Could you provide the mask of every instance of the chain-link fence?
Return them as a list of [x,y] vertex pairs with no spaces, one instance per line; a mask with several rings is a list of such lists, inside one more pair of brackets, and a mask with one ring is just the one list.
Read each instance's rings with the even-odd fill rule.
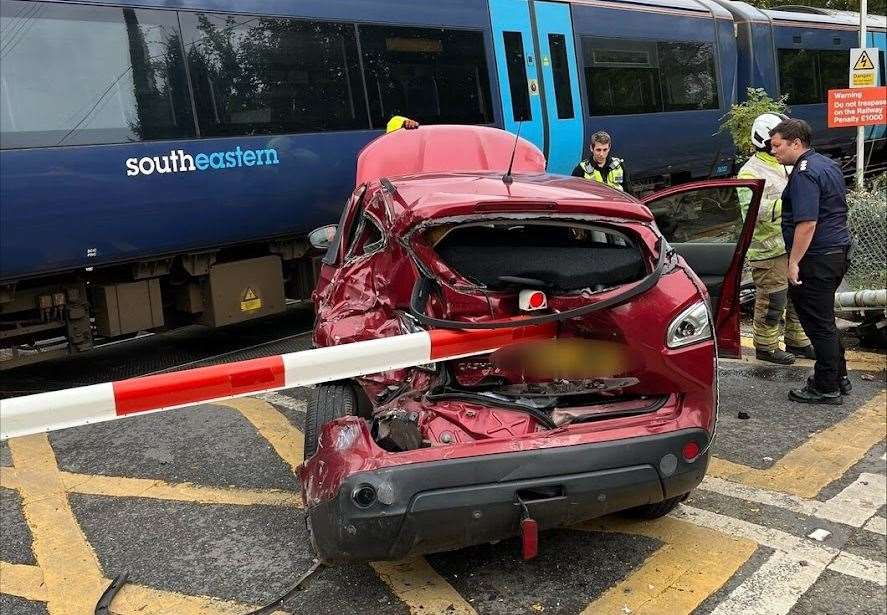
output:
[[845,280],[851,290],[874,289],[887,288],[887,173],[876,179],[864,191],[852,191],[848,193],[848,221],[851,232],[856,244],[851,263]]

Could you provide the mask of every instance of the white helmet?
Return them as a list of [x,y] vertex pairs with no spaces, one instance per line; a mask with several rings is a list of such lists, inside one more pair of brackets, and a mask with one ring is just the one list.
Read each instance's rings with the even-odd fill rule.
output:
[[755,148],[769,152],[770,148],[770,131],[774,128],[782,121],[789,118],[781,113],[769,112],[759,115],[754,121],[751,128],[751,141]]

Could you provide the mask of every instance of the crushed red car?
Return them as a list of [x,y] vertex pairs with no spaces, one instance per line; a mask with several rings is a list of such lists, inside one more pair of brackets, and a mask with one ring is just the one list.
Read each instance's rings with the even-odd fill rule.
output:
[[[436,552],[523,535],[525,558],[535,554],[536,530],[571,524],[625,509],[648,519],[666,514],[703,480],[715,429],[718,399],[716,356],[739,354],[739,279],[763,184],[755,180],[711,180],[677,186],[639,200],[599,184],[545,173],[545,158],[535,146],[504,131],[486,127],[432,126],[385,135],[365,147],[358,160],[357,185],[337,225],[312,232],[312,244],[326,249],[315,294],[315,346],[328,346],[430,329],[489,329],[548,323],[553,339],[521,342],[485,356],[450,360],[317,386],[309,403],[305,429],[305,461],[298,469],[313,548],[321,561],[398,559],[410,554]],[[739,216],[736,189],[750,189],[754,196],[746,224]]]

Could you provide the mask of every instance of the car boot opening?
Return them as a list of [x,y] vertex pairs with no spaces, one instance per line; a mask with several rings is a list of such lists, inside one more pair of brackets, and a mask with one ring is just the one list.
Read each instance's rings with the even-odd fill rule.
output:
[[497,292],[517,288],[535,288],[552,292],[574,292],[586,289],[596,291],[640,280],[647,272],[643,253],[628,235],[612,228],[553,223],[498,222],[441,227],[430,230],[426,238],[444,263],[471,283]]

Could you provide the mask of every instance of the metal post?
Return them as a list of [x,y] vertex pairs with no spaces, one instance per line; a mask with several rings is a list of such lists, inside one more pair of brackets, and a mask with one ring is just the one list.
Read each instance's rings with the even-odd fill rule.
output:
[[[856,185],[858,189],[863,189],[863,184],[865,149],[865,127],[860,125],[857,129],[856,168]],[[867,47],[867,31],[866,27],[867,17],[867,0],[860,0],[860,19],[859,42],[859,47],[863,49]]]

